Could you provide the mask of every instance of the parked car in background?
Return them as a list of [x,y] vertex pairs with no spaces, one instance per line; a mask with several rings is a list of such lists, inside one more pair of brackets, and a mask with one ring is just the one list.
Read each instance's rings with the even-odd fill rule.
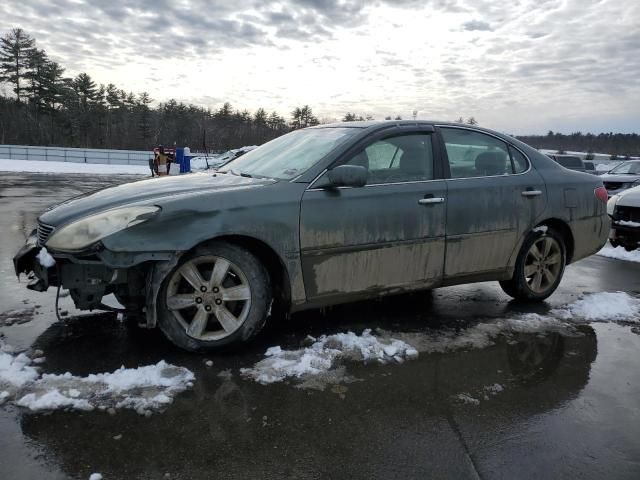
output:
[[585,164],[583,162],[581,158],[577,156],[556,154],[550,154],[548,156],[562,166],[568,169],[581,172],[586,172]]
[[612,219],[612,226],[609,239],[612,246],[616,247],[621,246],[630,251],[640,248],[640,186],[623,191],[611,197],[608,202],[607,209],[608,213]]
[[218,171],[129,183],[70,200],[43,212],[36,228],[14,260],[15,272],[31,275],[30,289],[42,291],[54,285],[68,289],[77,308],[85,310],[101,308],[103,296],[112,293],[132,313],[138,312],[146,328],[159,327],[172,342],[188,351],[209,350],[249,340],[261,330],[271,311],[282,314],[385,295],[479,281],[498,281],[505,292],[516,299],[540,301],[555,292],[566,265],[597,252],[607,240],[611,225],[606,210],[607,194],[599,178],[564,169],[543,154],[513,138],[482,128],[424,121],[345,122],[298,130],[269,142],[233,160]]
[[640,185],[640,160],[631,160],[623,162],[606,173],[600,176],[609,195],[612,196],[617,194],[627,189]]

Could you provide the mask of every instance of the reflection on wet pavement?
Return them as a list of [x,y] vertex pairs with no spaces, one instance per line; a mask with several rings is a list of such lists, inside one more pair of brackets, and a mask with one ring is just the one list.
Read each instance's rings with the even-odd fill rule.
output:
[[[264,386],[240,375],[240,369],[254,367],[268,348],[297,349],[307,344],[304,339],[343,332],[383,331],[402,339],[402,335],[464,335],[480,325],[533,313],[548,316],[551,310],[576,300],[583,292],[614,291],[640,292],[640,267],[601,258],[591,258],[569,268],[560,291],[547,303],[533,307],[511,302],[492,284],[470,285],[298,314],[290,322],[274,321],[258,339],[240,350],[201,356],[178,351],[157,332],[133,329],[107,313],[81,314],[72,310],[63,325],[54,321],[51,296],[27,292],[10,272],[0,274],[0,312],[33,310],[32,321],[0,326],[10,344],[44,351],[46,372],[85,375],[166,361],[193,371],[196,379],[192,389],[181,393],[165,411],[146,417],[131,411],[29,413],[9,405],[0,408],[0,478],[88,478],[90,473],[100,471],[105,479],[164,478],[181,479],[236,478],[638,478],[640,470],[640,337],[625,323],[575,324],[571,330],[499,331],[488,344],[452,350],[425,350],[412,360],[384,364],[344,361],[341,381],[323,385],[324,390],[297,388],[294,380]],[[34,218],[40,205],[0,197],[0,229],[13,232],[0,243],[0,265],[6,270],[11,256],[24,237],[18,218]],[[15,180],[14,191],[33,192],[27,177]],[[56,195],[63,196],[68,191],[61,187]]]

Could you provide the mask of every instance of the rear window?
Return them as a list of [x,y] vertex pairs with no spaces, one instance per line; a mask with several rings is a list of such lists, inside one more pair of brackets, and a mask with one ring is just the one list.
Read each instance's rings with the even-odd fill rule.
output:
[[563,157],[557,156],[556,159],[559,164],[567,168],[583,168],[584,166],[581,159],[578,157]]

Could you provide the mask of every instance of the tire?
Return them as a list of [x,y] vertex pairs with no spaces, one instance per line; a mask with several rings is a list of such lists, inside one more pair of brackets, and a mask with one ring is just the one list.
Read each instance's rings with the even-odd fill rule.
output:
[[555,230],[548,228],[546,233],[538,232],[530,232],[525,239],[518,255],[512,279],[500,282],[500,286],[506,294],[518,300],[529,301],[542,301],[551,295],[557,288],[562,278],[566,262],[566,248],[563,237]]
[[257,335],[264,325],[272,299],[269,276],[265,268],[255,256],[243,248],[224,242],[213,242],[196,249],[182,258],[177,266],[163,279],[157,300],[158,325],[167,338],[178,347],[193,352],[211,351],[234,344],[245,342]]

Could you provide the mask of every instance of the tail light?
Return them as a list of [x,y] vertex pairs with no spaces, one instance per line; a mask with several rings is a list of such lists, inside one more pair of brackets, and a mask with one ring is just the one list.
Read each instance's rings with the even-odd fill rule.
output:
[[600,186],[594,190],[594,193],[597,199],[601,201],[606,204],[608,201],[608,194],[606,189],[604,186]]

